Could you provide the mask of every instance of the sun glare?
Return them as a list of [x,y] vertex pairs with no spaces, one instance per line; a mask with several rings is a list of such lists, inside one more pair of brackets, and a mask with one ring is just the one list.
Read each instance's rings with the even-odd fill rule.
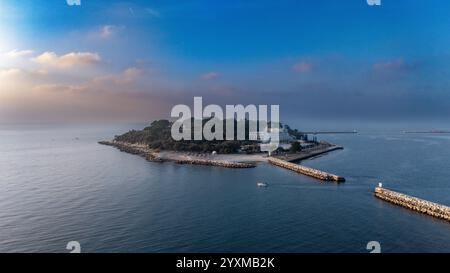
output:
[[0,52],[4,51],[8,51],[14,49],[10,47],[12,47],[14,43],[13,38],[14,40],[13,30],[14,32],[14,26],[12,21],[9,15],[12,11],[8,6],[5,6],[5,3],[1,3],[0,6]]
[[[1,25],[0,26],[0,51],[3,51],[10,50],[9,46],[11,42],[10,40],[10,36],[5,26]],[[1,6],[0,8],[0,14],[1,12]]]

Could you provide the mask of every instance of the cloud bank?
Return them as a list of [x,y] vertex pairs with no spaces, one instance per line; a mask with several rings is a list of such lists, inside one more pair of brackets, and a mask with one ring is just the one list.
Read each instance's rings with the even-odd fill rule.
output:
[[53,52],[46,52],[34,58],[33,57],[33,61],[39,64],[46,66],[61,68],[70,68],[76,66],[84,66],[96,64],[100,62],[101,60],[100,56],[96,53],[84,52],[73,52],[60,56]]

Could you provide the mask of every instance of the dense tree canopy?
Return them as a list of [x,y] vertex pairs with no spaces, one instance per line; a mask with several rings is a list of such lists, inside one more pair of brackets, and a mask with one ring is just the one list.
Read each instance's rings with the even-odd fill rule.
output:
[[[231,141],[227,140],[218,140],[211,141],[203,140],[187,140],[175,141],[171,135],[171,131],[172,123],[167,120],[158,120],[151,123],[151,125],[141,130],[133,130],[114,138],[118,141],[133,143],[145,143],[152,149],[201,152],[210,152],[215,151],[222,154],[235,153],[239,151],[242,147],[247,153],[261,152],[257,141],[250,140],[249,135],[250,135],[249,131],[250,125],[248,119],[246,122],[245,140],[236,140]],[[305,136],[297,130],[293,130],[286,126],[290,135],[297,139]],[[301,148],[297,142],[293,142],[293,149],[298,152]],[[226,134],[226,121],[219,121],[222,122],[223,128],[224,139]],[[237,134],[237,122],[234,120],[234,126],[235,140]],[[194,122],[191,119],[191,132],[193,132],[193,126]],[[209,119],[205,119],[203,122],[204,125]]]
[[[182,151],[207,152],[217,151],[219,153],[236,153],[243,145],[251,147],[250,151],[255,152],[258,146],[256,141],[250,141],[249,138],[248,126],[246,126],[246,140],[240,141],[214,140],[216,141],[196,140],[188,140],[174,141],[171,135],[171,129],[172,123],[167,120],[158,120],[153,122],[150,126],[138,131],[139,130],[133,130],[119,136],[114,137],[116,141],[120,141],[132,143],[143,143],[148,144],[150,148],[156,149]],[[235,121],[235,127],[236,129],[237,124]],[[207,119],[202,122],[205,123]],[[191,122],[192,126],[193,126],[193,122]],[[237,130],[235,129],[235,135]],[[224,135],[226,133],[224,129]],[[224,128],[226,128],[224,123]]]

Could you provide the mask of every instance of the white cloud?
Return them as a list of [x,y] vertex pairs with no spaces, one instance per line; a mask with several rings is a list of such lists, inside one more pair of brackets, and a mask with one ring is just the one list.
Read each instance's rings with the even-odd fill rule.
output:
[[154,9],[150,8],[146,8],[145,10],[147,13],[148,14],[154,17],[160,17],[160,13]]
[[128,68],[123,72],[123,76],[126,81],[133,81],[143,74],[143,71],[141,69],[135,68]]
[[106,39],[110,38],[116,34],[120,31],[124,29],[126,27],[120,26],[110,25],[106,25],[102,27],[100,31],[100,37],[104,39]]
[[98,85],[111,84],[121,85],[133,83],[136,80],[142,75],[143,75],[143,70],[136,68],[132,67],[127,69],[120,74],[116,75],[108,75],[97,77],[93,79],[93,83]]
[[33,91],[45,93],[48,92],[52,93],[53,92],[71,92],[69,93],[85,91],[87,89],[86,87],[81,85],[79,86],[74,85],[56,84],[44,84],[42,85],[38,85],[34,87],[33,86]]
[[32,50],[19,50],[15,49],[13,50],[8,52],[4,54],[6,56],[10,58],[19,58],[28,57],[32,55],[34,51]]
[[394,59],[396,60],[391,60],[384,62],[375,63],[373,66],[374,69],[378,71],[397,70],[403,69],[407,67],[407,66],[403,59]]
[[18,68],[9,68],[7,69],[0,69],[0,93],[5,93],[12,92],[14,93],[23,91],[30,90],[30,86],[36,83],[39,83],[43,81],[47,78],[47,74],[41,70],[26,70]]
[[0,77],[1,79],[10,78],[15,78],[23,75],[23,71],[19,69],[15,68],[9,68],[11,69],[6,69],[0,70]]
[[16,79],[19,77],[25,77],[29,78],[34,77],[32,78],[39,77],[43,77],[48,75],[48,71],[40,69],[36,70],[25,70],[18,68],[9,68],[7,69],[1,69],[0,72],[0,78],[3,79]]
[[313,65],[312,64],[308,62],[302,61],[303,62],[296,63],[292,68],[294,72],[301,73],[305,73],[309,72],[313,69]]
[[55,67],[60,68],[68,68],[76,66],[82,66],[91,65],[100,62],[101,60],[100,56],[96,53],[84,52],[74,52],[70,53],[60,56],[53,52],[46,52],[32,59],[33,61],[42,65]]
[[201,74],[201,79],[206,80],[211,80],[219,77],[220,75],[219,73],[215,72],[209,72],[207,73],[206,73],[202,75]]

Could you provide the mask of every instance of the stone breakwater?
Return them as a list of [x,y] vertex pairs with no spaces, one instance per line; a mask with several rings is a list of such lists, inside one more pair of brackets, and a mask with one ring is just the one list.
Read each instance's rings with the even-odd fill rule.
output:
[[270,158],[268,162],[276,166],[277,166],[290,170],[315,178],[326,181],[331,181],[340,183],[341,182],[345,182],[345,178],[343,177],[328,173],[318,170],[303,166],[283,160],[276,158]]
[[385,189],[381,187],[375,187],[375,196],[381,199],[386,201],[409,209],[429,215],[438,218],[450,221],[450,207],[442,205],[421,199]]
[[199,159],[188,159],[190,158],[183,159],[171,160],[161,158],[158,153],[157,153],[144,144],[135,144],[123,142],[115,141],[100,141],[99,144],[104,145],[111,146],[116,148],[123,152],[138,155],[144,157],[149,161],[156,162],[173,161],[179,164],[206,165],[204,166],[215,166],[227,168],[253,168],[257,166],[252,163],[244,163],[228,161],[217,160]]
[[176,163],[181,164],[189,164],[198,165],[215,166],[229,168],[252,168],[256,167],[256,165],[251,163],[229,162],[228,161],[212,160],[192,159],[186,159],[184,160],[180,160],[176,161]]

